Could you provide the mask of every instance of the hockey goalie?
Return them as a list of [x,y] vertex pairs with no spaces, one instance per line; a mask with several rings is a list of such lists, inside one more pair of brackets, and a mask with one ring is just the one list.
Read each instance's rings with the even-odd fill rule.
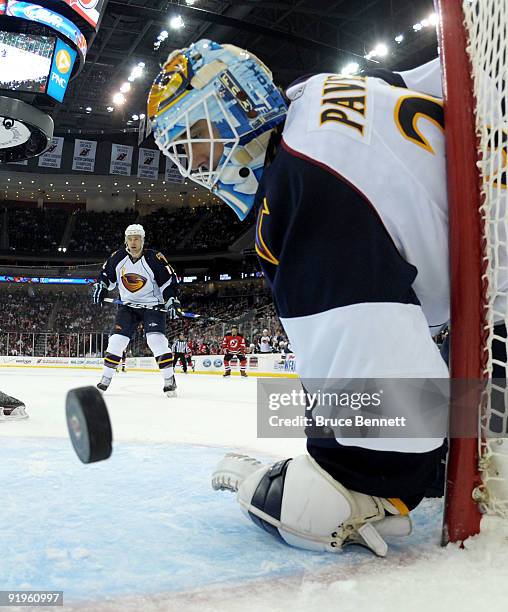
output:
[[[231,45],[204,40],[172,53],[153,85],[148,106],[157,145],[174,162],[182,174],[221,198],[243,221],[254,207],[257,214],[255,248],[279,316],[298,359],[298,372],[306,389],[315,379],[448,379],[448,368],[432,338],[449,319],[448,228],[443,110],[439,60],[404,74],[380,69],[369,75],[351,76],[325,73],[306,76],[289,86],[284,95],[274,83],[269,69],[255,55]],[[347,438],[336,434],[323,439],[308,437],[307,454],[266,466],[242,455],[226,455],[213,474],[213,488],[236,491],[239,504],[255,524],[286,543],[311,550],[338,551],[349,543],[360,543],[382,557],[387,551],[386,537],[410,534],[410,514],[435,484],[446,449],[444,436]]]

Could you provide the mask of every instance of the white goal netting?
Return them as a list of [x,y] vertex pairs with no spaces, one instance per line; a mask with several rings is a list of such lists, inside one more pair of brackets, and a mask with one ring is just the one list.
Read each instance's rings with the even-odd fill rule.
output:
[[478,163],[481,181],[480,211],[483,224],[484,251],[485,325],[484,347],[486,352],[485,373],[492,382],[492,388],[485,396],[481,415],[482,435],[480,441],[480,470],[483,485],[473,493],[484,512],[508,517],[508,427],[507,348],[506,327],[508,319],[508,192],[506,187],[508,151],[508,0],[463,0],[463,7],[468,44],[467,51],[471,62],[475,109],[476,132],[478,140]]

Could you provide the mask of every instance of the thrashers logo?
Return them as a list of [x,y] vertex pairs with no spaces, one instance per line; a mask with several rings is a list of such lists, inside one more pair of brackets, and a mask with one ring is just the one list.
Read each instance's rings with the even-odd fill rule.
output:
[[124,286],[127,290],[133,293],[140,291],[147,283],[147,279],[135,273],[122,273],[121,279]]

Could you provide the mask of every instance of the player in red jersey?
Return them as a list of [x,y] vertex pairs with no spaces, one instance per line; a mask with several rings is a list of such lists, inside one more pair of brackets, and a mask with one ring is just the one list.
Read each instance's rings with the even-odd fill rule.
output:
[[231,371],[230,362],[233,357],[235,357],[240,360],[240,372],[242,377],[247,377],[246,370],[247,361],[245,356],[246,348],[245,340],[242,334],[238,333],[237,327],[233,325],[231,332],[227,332],[223,339],[222,346],[224,353],[224,360],[225,372],[223,376],[227,377],[231,375]]

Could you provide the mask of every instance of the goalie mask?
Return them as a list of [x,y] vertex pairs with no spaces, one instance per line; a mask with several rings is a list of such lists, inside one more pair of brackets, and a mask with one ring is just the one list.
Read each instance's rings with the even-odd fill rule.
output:
[[271,130],[285,119],[287,108],[286,102],[272,80],[272,74],[264,64],[250,53],[231,45],[221,45],[208,40],[201,40],[187,48],[172,53],[153,84],[148,98],[148,115],[152,122],[156,144],[175,164],[182,175],[208,189],[225,201],[243,221],[252,207],[263,169],[266,150]]

